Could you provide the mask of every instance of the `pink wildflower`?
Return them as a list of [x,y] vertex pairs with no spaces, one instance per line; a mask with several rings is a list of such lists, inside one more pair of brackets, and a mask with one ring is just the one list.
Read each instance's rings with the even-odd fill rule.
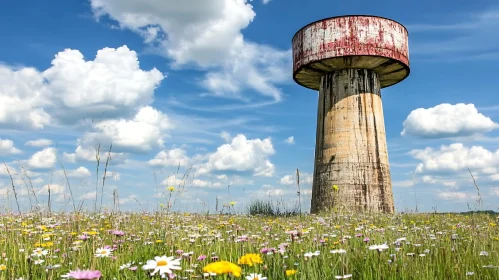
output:
[[101,278],[102,274],[100,271],[96,270],[78,270],[76,271],[71,271],[67,274],[66,275],[62,275],[63,278],[67,278],[83,280],[96,280]]

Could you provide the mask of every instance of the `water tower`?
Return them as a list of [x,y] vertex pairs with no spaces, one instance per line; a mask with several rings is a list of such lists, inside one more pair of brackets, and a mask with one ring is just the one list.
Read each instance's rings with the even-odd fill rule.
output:
[[312,214],[337,207],[355,212],[394,213],[394,206],[380,88],[391,86],[405,79],[409,74],[408,33],[405,27],[392,20],[380,17],[355,15],[335,17],[320,20],[307,25],[297,32],[292,39],[293,55],[293,78],[299,85],[319,91],[315,156],[311,210]]

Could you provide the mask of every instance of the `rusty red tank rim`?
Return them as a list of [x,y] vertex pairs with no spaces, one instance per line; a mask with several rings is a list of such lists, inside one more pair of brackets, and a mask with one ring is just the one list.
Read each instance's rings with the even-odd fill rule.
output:
[[[300,70],[304,68],[314,62],[309,62],[309,63],[302,65],[295,70],[297,71],[293,71],[293,79],[295,83],[305,88],[316,91],[316,89],[310,88],[301,84],[297,79],[296,76]],[[388,86],[389,87],[390,87],[399,83],[403,81],[409,77],[410,75],[411,70],[410,66],[403,62],[399,60],[393,58],[389,58],[391,59],[400,63],[401,63],[406,70],[407,71],[407,75],[402,79],[401,79],[395,83]],[[382,57],[386,58],[388,57],[377,55],[363,55],[361,56],[378,57]],[[348,55],[344,56],[340,56],[343,57],[348,57],[359,56],[357,55]]]
[[306,28],[310,26],[319,22],[340,18],[351,17],[365,17],[378,18],[388,20],[396,23],[403,27],[406,31],[407,32],[407,36],[409,36],[409,32],[407,28],[401,23],[395,20],[386,17],[374,15],[352,14],[350,15],[345,15],[329,17],[317,20],[310,23],[309,23],[301,28],[294,34],[292,38],[292,43],[297,34],[299,33]]

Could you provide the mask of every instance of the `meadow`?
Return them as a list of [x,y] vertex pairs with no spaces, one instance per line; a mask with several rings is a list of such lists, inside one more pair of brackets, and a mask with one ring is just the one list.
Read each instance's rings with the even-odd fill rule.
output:
[[117,212],[97,213],[55,213],[3,214],[0,219],[0,245],[2,256],[0,263],[0,279],[197,279],[371,279],[499,279],[499,233],[497,216],[485,214],[462,215],[458,214],[415,214],[369,215],[336,213],[320,216],[307,214],[287,216],[171,213],[167,211],[135,213]]

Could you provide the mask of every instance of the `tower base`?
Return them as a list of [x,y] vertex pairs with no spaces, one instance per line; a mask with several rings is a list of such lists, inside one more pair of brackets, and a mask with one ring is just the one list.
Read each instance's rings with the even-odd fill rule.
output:
[[394,213],[394,207],[387,148],[379,79],[375,71],[364,69],[345,69],[326,74],[321,79],[321,84],[319,94],[317,128],[313,187],[312,192],[311,213],[317,213],[322,211],[341,210],[345,211],[379,213]]

